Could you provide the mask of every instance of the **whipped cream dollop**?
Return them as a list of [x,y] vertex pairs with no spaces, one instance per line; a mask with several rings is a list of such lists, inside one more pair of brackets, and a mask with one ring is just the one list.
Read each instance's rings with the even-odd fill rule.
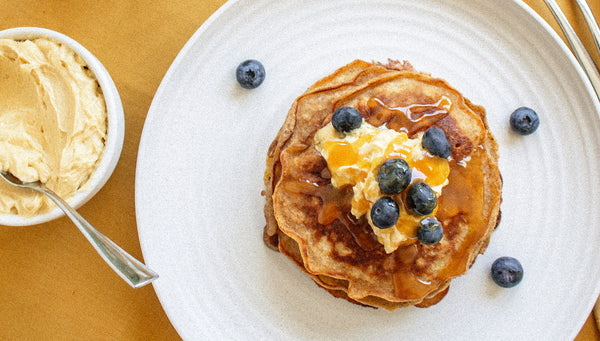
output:
[[352,186],[353,194],[351,205],[351,213],[357,218],[367,214],[367,218],[378,240],[384,247],[387,253],[391,253],[401,245],[417,242],[417,231],[420,221],[429,216],[435,216],[436,209],[429,215],[423,216],[413,213],[407,206],[401,194],[393,195],[400,209],[399,219],[393,227],[385,229],[377,228],[370,220],[370,209],[375,202],[384,196],[379,187],[377,179],[379,167],[387,160],[393,158],[401,158],[408,162],[412,173],[412,182],[419,180],[427,182],[437,195],[441,195],[443,187],[448,184],[449,167],[448,160],[432,155],[422,147],[422,133],[417,134],[410,139],[406,133],[393,130],[384,126],[376,127],[364,121],[359,128],[344,134],[337,132],[331,123],[318,130],[314,137],[314,146],[326,160],[328,168],[331,174],[331,182],[334,187],[339,188],[346,186]]

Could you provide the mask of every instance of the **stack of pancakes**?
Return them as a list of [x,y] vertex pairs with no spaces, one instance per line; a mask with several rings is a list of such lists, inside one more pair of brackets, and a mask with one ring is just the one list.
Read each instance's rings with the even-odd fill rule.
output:
[[[283,125],[269,149],[265,177],[266,193],[264,241],[271,248],[279,251],[292,260],[319,285],[334,295],[358,304],[389,309],[412,305],[427,307],[443,299],[452,278],[465,274],[479,253],[483,253],[500,218],[501,178],[497,164],[497,144],[487,126],[484,109],[471,103],[445,81],[417,71],[407,62],[390,61],[384,64],[356,60],[314,84],[294,102]],[[443,129],[452,145],[449,180],[438,200],[437,218],[444,227],[444,238],[437,244],[425,245],[415,240],[388,254],[377,240],[365,216],[357,218],[350,213],[351,188],[333,188],[326,161],[313,146],[313,135],[329,123],[335,110],[344,106],[358,108],[365,121],[373,125],[405,132],[411,137],[433,126]],[[451,101],[451,106],[442,110],[435,105],[444,97]],[[413,111],[398,110],[416,105],[421,109]]]

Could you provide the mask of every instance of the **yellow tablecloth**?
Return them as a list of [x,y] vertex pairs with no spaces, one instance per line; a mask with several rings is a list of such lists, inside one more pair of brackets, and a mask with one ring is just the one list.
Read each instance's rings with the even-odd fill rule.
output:
[[[167,69],[184,44],[209,16],[223,4],[226,0],[184,0],[168,1],[130,0],[108,1],[66,0],[57,1],[3,0],[0,7],[0,29],[24,26],[44,27],[61,32],[75,39],[97,56],[112,75],[123,101],[126,123],[125,141],[120,161],[112,177],[101,191],[78,211],[118,244],[138,258],[142,258],[137,234],[134,204],[134,180],[137,151],[144,121],[154,94]],[[0,228],[0,340],[42,340],[46,339],[75,340],[171,340],[179,338],[164,312],[151,285],[134,291],[109,269],[68,219],[63,218],[40,226]],[[593,43],[580,13],[572,0],[558,0],[562,7],[575,26],[589,50],[593,51]],[[594,321],[591,314],[576,340],[600,340]],[[558,31],[558,27],[542,0],[524,0]],[[596,16],[600,21],[600,0],[588,0]],[[600,66],[600,58],[594,53],[595,60]]]

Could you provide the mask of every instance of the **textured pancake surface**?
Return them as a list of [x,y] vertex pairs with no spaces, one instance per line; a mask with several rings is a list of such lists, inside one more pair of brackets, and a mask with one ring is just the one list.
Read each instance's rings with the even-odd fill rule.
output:
[[[356,60],[317,82],[295,100],[282,127],[269,148],[265,175],[266,195],[264,240],[267,246],[282,253],[292,260],[319,285],[334,295],[358,304],[389,309],[412,305],[424,307],[437,303],[446,293],[451,280],[467,272],[478,254],[483,253],[500,218],[501,178],[497,165],[497,144],[487,126],[484,109],[471,103],[445,81],[417,71],[407,62],[390,61],[384,64]],[[333,112],[343,105],[357,108],[366,122],[377,127],[382,126],[413,136],[434,125],[444,130],[452,146],[449,180],[438,201],[437,217],[444,227],[444,238],[438,244],[426,245],[418,242],[401,246],[389,255],[377,240],[365,217],[357,219],[350,214],[351,189],[332,187],[326,161],[313,146],[313,135],[330,122]],[[437,107],[441,98],[448,98],[452,104],[448,110]]]

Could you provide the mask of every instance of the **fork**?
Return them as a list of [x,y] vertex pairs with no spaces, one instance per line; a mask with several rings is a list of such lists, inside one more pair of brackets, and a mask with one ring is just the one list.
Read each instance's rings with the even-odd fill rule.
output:
[[581,10],[585,20],[589,28],[591,33],[597,50],[600,55],[600,29],[588,4],[585,0],[576,0],[577,3]]
[[[567,39],[579,63],[589,79],[599,101],[600,101],[600,74],[593,60],[574,30],[568,21],[566,17],[555,0],[543,0],[546,4],[559,24]],[[596,46],[600,54],[600,29],[592,14],[591,10],[585,0],[575,0],[583,13],[587,24],[594,38]]]

